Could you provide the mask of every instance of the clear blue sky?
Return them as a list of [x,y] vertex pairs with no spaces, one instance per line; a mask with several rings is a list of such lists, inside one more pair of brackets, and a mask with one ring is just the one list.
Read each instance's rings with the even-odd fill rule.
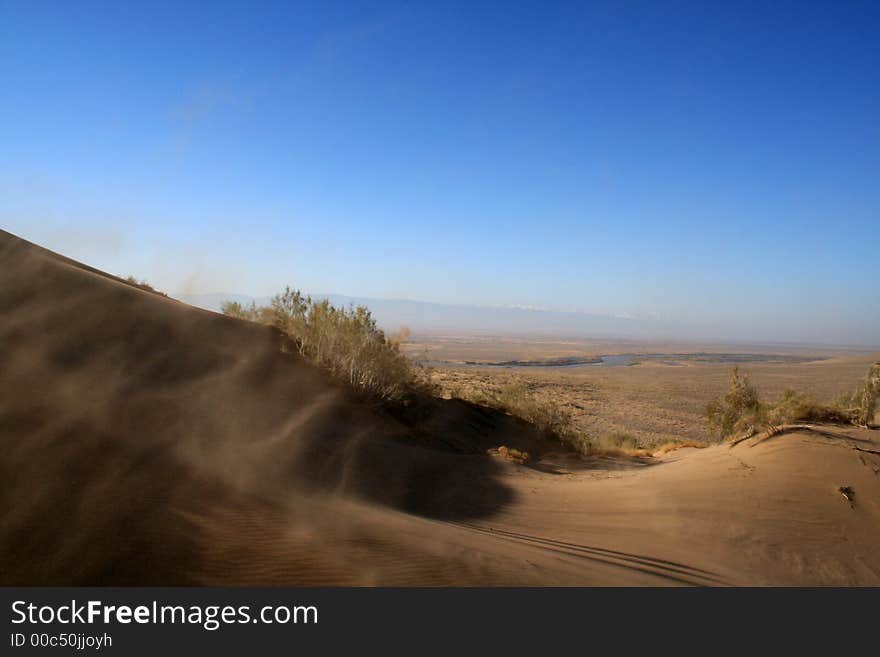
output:
[[524,305],[695,323],[722,337],[880,344],[880,4],[837,2],[472,3],[354,3],[0,2],[0,226],[117,274],[135,273],[174,293],[224,291],[263,295],[290,283],[311,291],[471,304]]

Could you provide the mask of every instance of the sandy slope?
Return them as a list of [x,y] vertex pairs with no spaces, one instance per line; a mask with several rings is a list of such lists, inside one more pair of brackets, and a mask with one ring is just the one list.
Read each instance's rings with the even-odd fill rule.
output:
[[[280,352],[280,337],[272,331],[187,307],[0,233],[0,584],[609,584],[880,584],[880,460],[877,432],[844,430],[778,436],[761,443],[676,452],[655,463],[604,461],[585,463],[549,454],[532,469],[481,455],[487,446],[502,444],[540,447],[527,429],[505,417],[455,402],[439,402],[414,418],[396,418],[353,401],[314,368]],[[849,485],[857,492],[852,508],[836,488]]]

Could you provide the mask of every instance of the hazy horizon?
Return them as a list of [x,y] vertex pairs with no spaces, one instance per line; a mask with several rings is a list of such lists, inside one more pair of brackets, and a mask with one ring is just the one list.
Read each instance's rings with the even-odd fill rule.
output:
[[878,85],[880,8],[870,3],[801,3],[794,9],[759,4],[620,7],[617,2],[549,8],[542,4],[349,5],[341,4],[226,6],[139,4],[92,6],[6,2],[0,5],[0,66],[5,78],[0,114],[0,228],[117,275],[133,274],[176,296],[225,291],[262,298],[290,285],[344,296],[486,308],[520,307],[624,320],[669,335],[743,341],[876,346],[880,341],[880,289],[877,272],[880,213],[880,89]]
[[[831,343],[820,339],[792,340],[784,335],[738,335],[726,332],[716,326],[682,324],[651,319],[593,314],[577,311],[564,311],[541,308],[434,303],[411,299],[384,299],[312,291],[307,293],[316,298],[325,298],[337,306],[366,305],[384,330],[395,332],[403,328],[412,330],[416,336],[458,335],[463,336],[492,335],[513,338],[546,338],[671,344],[729,346],[831,348],[869,352],[880,349],[880,342],[850,343]],[[233,293],[179,294],[171,293],[172,297],[201,308],[219,312],[224,301],[236,301],[244,304],[269,305],[271,296],[256,296]]]

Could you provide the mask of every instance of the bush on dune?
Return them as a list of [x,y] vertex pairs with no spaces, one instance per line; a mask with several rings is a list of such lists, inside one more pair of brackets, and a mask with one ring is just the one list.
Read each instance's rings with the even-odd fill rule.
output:
[[821,404],[812,397],[788,388],[777,401],[769,407],[766,424],[772,427],[801,422],[817,422],[844,423],[850,421],[849,417],[833,405]]
[[834,404],[835,408],[853,423],[859,426],[866,427],[872,423],[880,400],[880,361],[871,366],[863,381],[856,390],[849,394],[845,394],[838,398]]
[[272,325],[289,337],[294,348],[305,358],[328,371],[336,378],[367,397],[382,401],[402,401],[416,386],[416,377],[412,365],[399,348],[405,333],[389,337],[379,328],[370,311],[364,306],[336,307],[324,299],[316,300],[288,287],[284,292],[272,298],[270,307],[259,307],[252,303],[248,306],[235,302],[225,302],[221,308],[224,314],[246,320]]
[[123,280],[128,284],[146,291],[167,297],[167,294],[155,288],[149,283],[143,279],[139,281],[136,277],[129,275]]
[[824,404],[803,393],[788,388],[775,402],[767,403],[761,401],[756,390],[746,375],[741,375],[737,367],[733,368],[731,386],[725,395],[710,402],[705,409],[706,422],[711,432],[721,439],[737,435],[752,434],[764,429],[774,431],[787,424],[802,423],[851,423],[865,428],[872,422],[880,399],[880,363],[874,363],[862,383],[853,393],[843,395],[830,404]]
[[751,383],[747,375],[740,374],[738,366],[732,369],[731,386],[723,397],[714,399],[706,406],[705,415],[710,431],[715,435],[720,438],[747,431],[754,431],[766,421],[766,407],[761,403],[756,389]]
[[860,425],[865,426],[872,422],[877,411],[878,403],[880,403],[880,362],[873,364],[869,371],[861,388],[860,402],[858,407],[859,412],[855,419]]
[[233,301],[227,301],[222,303],[221,308],[221,312],[226,315],[240,319],[250,321],[271,324],[269,312],[270,308],[258,307],[252,301],[250,305],[246,305]]

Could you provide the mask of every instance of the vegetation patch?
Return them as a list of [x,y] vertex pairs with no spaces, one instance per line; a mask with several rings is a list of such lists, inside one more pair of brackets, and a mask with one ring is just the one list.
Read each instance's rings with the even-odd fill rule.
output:
[[155,288],[145,280],[139,280],[130,274],[123,280],[128,284],[138,288],[158,295],[167,297],[167,294]]
[[418,381],[412,364],[400,350],[400,343],[406,336],[405,331],[389,337],[379,328],[369,309],[363,306],[337,307],[325,299],[314,299],[288,287],[283,293],[273,297],[269,306],[244,305],[237,302],[224,302],[222,312],[226,315],[273,326],[289,338],[293,349],[306,359],[326,370],[335,378],[366,397],[382,401],[400,402],[415,391]]
[[872,365],[861,383],[852,393],[843,395],[834,401],[835,408],[845,415],[851,422],[859,426],[866,427],[872,423],[880,400],[880,361]]
[[552,400],[542,399],[533,394],[525,384],[517,382],[503,386],[499,391],[482,391],[478,394],[471,393],[469,400],[498,409],[528,422],[540,430],[548,440],[559,442],[585,456],[620,456],[649,457],[683,447],[705,447],[705,444],[692,441],[667,441],[657,445],[642,444],[637,437],[627,433],[618,432],[602,436],[590,436],[581,431],[575,426],[571,413],[565,408]]
[[824,423],[853,424],[866,427],[873,421],[880,395],[880,363],[875,363],[869,370],[864,380],[852,393],[846,394],[829,403],[820,403],[809,395],[790,389],[786,390],[776,401],[767,403],[761,400],[756,389],[745,374],[741,374],[738,367],[733,367],[730,387],[724,396],[716,398],[708,404],[705,410],[705,418],[710,432],[722,440],[734,436],[753,435],[761,431],[774,431],[784,426],[799,423]]

